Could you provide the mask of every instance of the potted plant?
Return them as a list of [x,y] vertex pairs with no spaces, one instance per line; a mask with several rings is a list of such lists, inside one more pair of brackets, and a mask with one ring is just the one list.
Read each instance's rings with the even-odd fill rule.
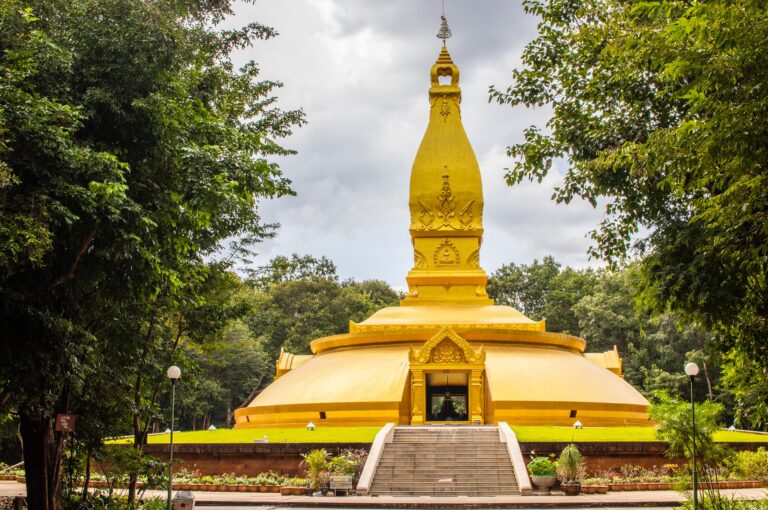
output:
[[531,476],[531,480],[537,488],[548,490],[555,485],[557,478],[557,463],[545,457],[532,457],[527,466],[527,468]]
[[306,466],[306,472],[309,482],[309,487],[313,490],[313,494],[322,493],[321,480],[321,472],[323,472],[327,466],[329,453],[324,449],[316,449],[302,455],[302,465]]
[[596,478],[595,489],[595,494],[607,494],[609,487],[608,482],[609,484],[609,478]]
[[587,494],[596,494],[597,478],[587,478],[582,481],[581,489],[582,493]]
[[583,456],[575,445],[571,443],[564,448],[561,453],[557,464],[558,472],[560,476],[562,490],[568,495],[579,495],[581,488],[580,479],[583,468],[582,466]]
[[329,482],[330,488],[337,495],[339,490],[343,490],[345,493],[352,490],[355,476],[357,472],[358,464],[355,460],[349,458],[345,455],[340,455],[332,458],[328,464]]

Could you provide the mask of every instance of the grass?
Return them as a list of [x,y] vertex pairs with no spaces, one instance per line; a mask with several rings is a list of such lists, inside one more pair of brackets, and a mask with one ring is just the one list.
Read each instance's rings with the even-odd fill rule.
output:
[[[256,439],[263,439],[266,435],[270,443],[281,443],[285,442],[298,443],[321,442],[331,443],[354,442],[372,442],[379,429],[378,427],[321,427],[311,432],[301,428],[218,429],[214,431],[174,432],[174,443],[251,443]],[[657,441],[654,427],[590,427],[579,429],[568,427],[538,426],[514,426],[513,428],[520,442],[568,442],[572,441],[583,442],[648,442]],[[716,433],[715,440],[723,442],[768,442],[768,435],[738,432],[721,431]],[[149,444],[158,444],[169,443],[169,434],[158,434],[149,436]],[[130,443],[133,439],[118,439],[114,443]]]
[[[524,442],[645,442],[658,441],[654,427],[589,427],[581,429],[576,429],[569,427],[534,426],[512,426],[519,441]],[[732,432],[726,431],[720,431],[715,434],[715,440],[721,442],[768,442],[768,435],[736,431]]]
[[[257,439],[262,439],[267,435],[269,443],[307,443],[316,442],[333,443],[356,442],[372,442],[380,427],[320,427],[313,431],[309,431],[303,428],[264,428],[242,429],[224,429],[181,432],[174,432],[174,443],[251,443]],[[148,440],[149,444],[167,444],[169,440],[169,434],[158,434],[149,436]],[[114,443],[132,443],[132,438],[114,440]]]

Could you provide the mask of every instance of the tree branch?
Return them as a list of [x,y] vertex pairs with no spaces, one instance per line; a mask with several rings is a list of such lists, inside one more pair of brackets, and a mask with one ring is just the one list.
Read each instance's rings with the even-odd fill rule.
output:
[[51,285],[50,290],[74,278],[76,270],[80,260],[90,246],[95,236],[97,228],[94,226],[84,236],[78,249],[72,258],[65,273],[56,278]]

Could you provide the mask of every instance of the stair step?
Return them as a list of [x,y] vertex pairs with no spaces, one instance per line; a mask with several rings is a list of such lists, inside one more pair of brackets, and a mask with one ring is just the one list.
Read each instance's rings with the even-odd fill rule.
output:
[[395,428],[392,442],[385,445],[370,490],[370,494],[405,496],[488,496],[520,494],[516,474],[510,459],[506,444],[501,441],[497,427]]

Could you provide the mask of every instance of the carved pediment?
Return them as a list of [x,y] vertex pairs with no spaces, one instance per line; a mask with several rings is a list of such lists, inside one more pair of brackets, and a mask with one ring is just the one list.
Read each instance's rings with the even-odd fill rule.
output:
[[413,364],[449,364],[464,363],[477,364],[485,362],[485,352],[483,346],[473,349],[471,345],[461,336],[449,327],[446,327],[428,340],[421,349],[416,349],[412,346],[409,355],[409,361]]

